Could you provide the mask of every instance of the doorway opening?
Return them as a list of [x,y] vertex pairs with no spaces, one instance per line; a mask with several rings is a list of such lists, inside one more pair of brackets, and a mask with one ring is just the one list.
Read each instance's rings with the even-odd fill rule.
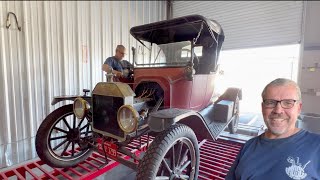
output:
[[217,92],[223,92],[229,87],[237,87],[242,88],[242,95],[243,99],[240,103],[241,113],[261,113],[261,101],[262,103],[261,93],[266,84],[277,78],[286,78],[297,81],[300,49],[300,44],[292,44],[294,45],[289,45],[266,47],[246,49],[221,51],[220,56],[220,67],[216,85]]

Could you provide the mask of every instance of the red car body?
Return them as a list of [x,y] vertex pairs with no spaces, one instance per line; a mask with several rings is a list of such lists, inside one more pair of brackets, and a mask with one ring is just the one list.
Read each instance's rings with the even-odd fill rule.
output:
[[186,80],[184,77],[185,69],[181,67],[167,67],[165,68],[136,68],[134,71],[134,81],[135,87],[142,82],[150,81],[158,83],[164,91],[164,106],[167,108],[174,108],[189,109],[199,111],[208,106],[212,102],[212,98],[214,94],[214,86],[215,74],[202,74],[194,75],[193,80]]

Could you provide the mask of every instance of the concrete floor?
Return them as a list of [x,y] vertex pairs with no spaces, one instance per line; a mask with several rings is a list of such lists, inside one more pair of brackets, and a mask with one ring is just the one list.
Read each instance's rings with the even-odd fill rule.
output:
[[112,170],[105,173],[96,178],[98,180],[134,180],[136,176],[136,172],[133,170],[121,164],[116,167],[112,169]]

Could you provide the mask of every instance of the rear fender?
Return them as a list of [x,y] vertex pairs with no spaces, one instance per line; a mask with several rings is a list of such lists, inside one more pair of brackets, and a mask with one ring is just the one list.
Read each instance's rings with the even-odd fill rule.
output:
[[51,105],[54,105],[58,103],[59,102],[69,100],[73,101],[77,98],[80,97],[84,99],[91,105],[91,96],[79,96],[72,95],[68,96],[58,96],[54,97],[51,103]]
[[188,126],[193,129],[198,139],[199,140],[208,139],[212,139],[212,137],[209,132],[208,128],[204,121],[203,117],[198,113],[196,111],[183,109],[171,108],[172,109],[167,109],[161,110],[151,113],[150,112],[150,116],[148,120],[149,129],[155,132],[159,132],[163,131],[167,129],[171,126],[179,122],[179,123],[184,124]]
[[[238,97],[238,100],[242,100],[242,89],[238,88],[228,88],[219,98],[216,102],[215,100],[215,105],[221,101],[221,100],[234,101],[232,102],[236,103]],[[233,108],[233,112],[235,112],[235,109],[234,109]],[[235,108],[235,105],[234,107]]]
[[224,100],[235,101],[238,96],[239,100],[242,100],[242,89],[238,88],[229,88],[223,93],[225,94],[221,95],[218,101],[220,100]]

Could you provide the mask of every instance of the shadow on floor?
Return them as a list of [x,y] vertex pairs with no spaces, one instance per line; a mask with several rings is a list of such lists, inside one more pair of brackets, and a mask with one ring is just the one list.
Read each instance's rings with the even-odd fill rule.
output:
[[137,173],[133,170],[121,164],[116,167],[112,169],[112,170],[105,173],[96,178],[98,180],[135,180],[136,174]]

